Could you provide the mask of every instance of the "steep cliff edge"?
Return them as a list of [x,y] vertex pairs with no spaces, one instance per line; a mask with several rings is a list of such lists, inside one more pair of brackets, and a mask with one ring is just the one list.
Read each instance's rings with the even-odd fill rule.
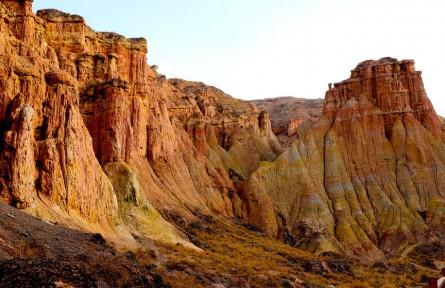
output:
[[282,150],[271,130],[267,113],[262,113],[249,104],[234,99],[215,88],[203,84],[175,79],[169,81],[146,63],[147,41],[141,38],[129,39],[115,33],[97,32],[88,27],[82,17],[51,9],[39,11],[34,15],[31,8],[32,1],[2,1],[0,5],[0,60],[2,64],[0,69],[1,173],[1,200],[50,221],[102,233],[117,243],[134,244],[133,236],[143,236],[162,241],[187,244],[185,236],[164,219],[182,225],[191,221],[198,215],[214,213],[226,216],[242,215],[246,210],[233,182],[241,182],[257,169],[261,161],[273,161]]
[[116,230],[117,218],[117,202],[111,185],[94,156],[91,146],[91,138],[83,123],[79,109],[78,86],[77,80],[66,72],[60,69],[56,51],[44,41],[44,21],[31,13],[31,1],[2,1],[0,7],[1,16],[0,25],[0,60],[2,64],[0,68],[1,105],[0,118],[2,130],[1,137],[1,198],[19,208],[25,208],[30,212],[51,220],[99,229],[111,233]]
[[[245,193],[250,198],[251,223],[261,226],[273,235],[283,235],[290,243],[316,252],[329,250],[343,253],[375,258],[399,253],[412,245],[443,237],[444,233],[443,225],[445,202],[444,170],[445,158],[443,126],[425,93],[420,72],[414,70],[414,61],[385,58],[379,60],[362,62],[352,71],[349,79],[333,85],[326,93],[323,114],[309,131],[274,162],[262,165],[251,177],[245,187]],[[256,210],[275,210],[271,218],[259,217]]]

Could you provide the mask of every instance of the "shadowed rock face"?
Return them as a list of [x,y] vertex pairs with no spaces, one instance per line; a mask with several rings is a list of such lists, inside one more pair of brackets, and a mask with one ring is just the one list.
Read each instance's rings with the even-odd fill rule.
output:
[[274,162],[262,165],[251,177],[245,187],[252,210],[275,210],[272,214],[262,217],[253,212],[248,216],[251,223],[261,226],[274,235],[279,235],[285,230],[294,236],[297,245],[302,245],[313,251],[332,250],[368,257],[380,257],[384,254],[394,254],[413,244],[443,236],[444,204],[445,189],[444,182],[445,147],[443,141],[443,127],[425,93],[420,72],[414,70],[414,61],[385,58],[376,61],[364,61],[353,70],[349,79],[335,84],[326,93],[323,114],[305,136],[297,141]]
[[88,27],[82,17],[53,10],[45,10],[32,14],[31,1],[0,0],[0,198],[7,203],[50,221],[81,229],[100,232],[116,244],[129,247],[136,244],[135,235],[167,242],[191,245],[177,227],[195,221],[197,215],[215,214],[240,218],[289,243],[313,252],[330,251],[373,258],[399,253],[413,244],[442,239],[445,203],[443,127],[425,93],[420,72],[414,71],[414,61],[399,61],[389,58],[360,63],[352,72],[350,79],[337,83],[326,92],[322,113],[309,113],[311,125],[305,125],[307,119],[291,119],[286,128],[287,135],[299,138],[284,151],[273,133],[270,114],[245,101],[234,99],[219,89],[197,82],[166,78],[146,63],[147,41],[141,38],[129,39],[114,33],[98,33]]

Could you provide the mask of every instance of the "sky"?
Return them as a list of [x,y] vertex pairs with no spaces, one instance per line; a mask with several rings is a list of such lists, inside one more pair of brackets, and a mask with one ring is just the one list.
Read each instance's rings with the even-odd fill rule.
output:
[[82,15],[90,27],[97,31],[112,31],[128,37],[145,37],[149,44],[148,63],[159,67],[158,71],[168,77],[202,82],[219,88],[236,98],[245,99],[255,99],[285,96],[308,98],[323,98],[329,82],[339,82],[350,77],[350,71],[361,61],[389,56],[398,59],[415,59],[416,69],[421,71],[427,93],[438,113],[445,116],[445,73],[441,68],[445,55],[445,1],[441,0],[293,0],[123,0],[34,0],[33,11],[49,8],[55,8],[68,13]]

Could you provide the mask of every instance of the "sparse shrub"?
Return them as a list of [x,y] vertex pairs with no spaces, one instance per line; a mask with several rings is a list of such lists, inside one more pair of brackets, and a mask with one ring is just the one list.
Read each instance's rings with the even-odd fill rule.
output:
[[[411,287],[416,283],[413,279],[420,279],[420,275],[423,270],[416,271],[409,262],[393,262],[385,264],[388,268],[381,272],[376,269],[370,269],[370,265],[351,259],[337,257],[333,259],[327,255],[322,258],[318,258],[311,254],[285,244],[269,237],[260,231],[254,231],[237,223],[227,223],[228,219],[222,218],[202,220],[199,225],[188,226],[187,233],[200,243],[205,243],[206,249],[200,252],[182,246],[172,245],[160,245],[159,250],[159,258],[166,258],[153,260],[154,265],[161,261],[158,270],[164,277],[164,281],[173,287],[210,287],[212,283],[225,285],[227,287],[235,287],[238,279],[245,279],[251,287],[280,287],[289,284],[289,280],[294,276],[302,280],[307,287],[325,287],[327,283],[339,288],[385,287],[389,288],[406,286]],[[407,276],[399,275],[409,271],[413,275]],[[318,274],[313,271],[316,267],[320,268]]]
[[15,252],[15,257],[20,258],[34,258],[43,257],[45,256],[44,249],[40,247],[33,243],[29,243],[22,241],[17,246]]

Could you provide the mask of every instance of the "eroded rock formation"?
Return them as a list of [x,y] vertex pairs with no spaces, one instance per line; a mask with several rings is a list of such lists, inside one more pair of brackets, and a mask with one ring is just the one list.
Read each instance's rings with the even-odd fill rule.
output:
[[272,235],[289,234],[293,235],[292,241],[313,251],[333,250],[338,252],[378,258],[386,254],[395,254],[413,244],[443,236],[444,206],[445,187],[444,182],[445,147],[443,141],[443,127],[425,93],[420,72],[414,70],[414,61],[385,58],[376,61],[364,61],[353,70],[349,79],[335,84],[326,93],[323,114],[310,130],[275,161],[261,166],[251,177],[245,187],[245,194],[250,196],[250,211],[271,210],[276,212],[260,217],[254,212],[249,217],[251,222],[268,230]]
[[[30,212],[55,221],[63,221],[67,217],[77,225],[92,227],[97,224],[107,231],[114,230],[117,218],[117,202],[111,185],[94,156],[91,146],[91,138],[84,124],[79,110],[78,81],[67,72],[60,69],[56,51],[44,41],[44,21],[31,13],[30,7],[31,1],[2,1],[0,8],[1,15],[0,44],[1,73],[0,83],[2,108],[0,114],[2,125],[1,180],[2,184],[1,191],[2,198],[20,208],[27,208]],[[59,209],[66,212],[61,215]]]
[[271,130],[268,116],[249,104],[232,98],[216,88],[197,83],[174,79],[169,81],[146,63],[147,42],[144,38],[128,39],[115,33],[98,33],[89,28],[82,17],[50,9],[32,13],[30,1],[11,1],[1,0],[0,36],[1,140],[1,198],[8,203],[54,222],[100,232],[119,242],[133,242],[132,234],[170,242],[186,242],[185,236],[164,219],[182,224],[201,214],[216,213],[227,216],[242,215],[244,207],[233,182],[245,180],[259,165],[261,161],[273,161],[282,150]]
[[[300,117],[288,119],[283,125],[271,126],[270,114],[245,101],[234,99],[220,90],[202,83],[167,78],[146,63],[147,41],[141,38],[129,39],[115,33],[98,33],[89,28],[82,17],[53,10],[42,10],[33,15],[30,1],[0,0],[0,198],[7,203],[52,222],[101,233],[118,245],[126,246],[135,244],[139,236],[190,246],[180,228],[202,214],[215,214],[242,219],[260,227],[272,236],[313,252],[330,251],[371,258],[400,253],[412,245],[430,240],[443,240],[445,211],[445,156],[443,127],[425,93],[420,72],[415,71],[413,61],[387,58],[360,63],[352,72],[350,79],[335,84],[327,91],[321,116],[317,102]],[[284,151],[274,134],[279,127],[286,135],[288,148]]]
[[279,97],[277,98],[272,98],[255,100],[249,101],[258,107],[258,109],[266,111],[270,114],[272,128],[274,133],[284,147],[288,147],[296,140],[303,137],[305,133],[309,130],[322,114],[324,103],[324,99],[309,99],[289,97]]

